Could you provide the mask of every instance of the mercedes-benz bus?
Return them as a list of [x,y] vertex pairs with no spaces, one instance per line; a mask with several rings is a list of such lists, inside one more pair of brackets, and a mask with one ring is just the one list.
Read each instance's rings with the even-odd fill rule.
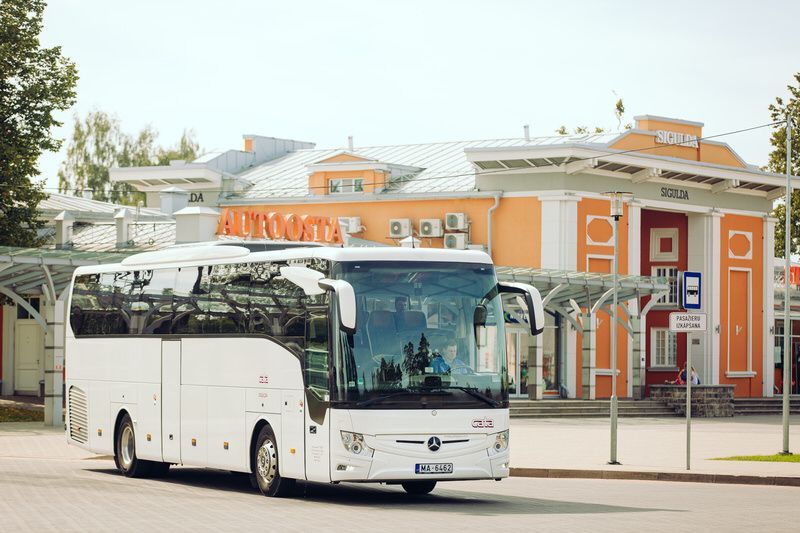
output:
[[118,264],[81,267],[75,270],[69,302],[65,349],[68,442],[96,453],[113,455],[118,469],[127,477],[163,476],[173,464],[247,472],[253,484],[269,497],[290,494],[296,479],[317,482],[377,482],[402,485],[408,493],[426,494],[440,481],[498,479],[509,476],[509,410],[502,293],[514,293],[527,314],[532,334],[540,334],[544,321],[541,298],[533,286],[498,282],[490,257],[483,252],[427,249],[308,247],[256,253],[239,246],[200,246],[134,254]]

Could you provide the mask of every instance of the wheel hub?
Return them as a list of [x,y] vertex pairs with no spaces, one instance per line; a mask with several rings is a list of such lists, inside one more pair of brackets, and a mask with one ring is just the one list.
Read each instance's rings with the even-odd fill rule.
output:
[[269,487],[275,479],[277,472],[277,459],[274,445],[270,440],[266,440],[262,444],[257,453],[256,467],[258,475],[263,481],[266,486]]
[[131,427],[126,425],[123,429],[121,437],[121,462],[124,469],[128,470],[132,464],[135,452],[134,437],[133,432]]

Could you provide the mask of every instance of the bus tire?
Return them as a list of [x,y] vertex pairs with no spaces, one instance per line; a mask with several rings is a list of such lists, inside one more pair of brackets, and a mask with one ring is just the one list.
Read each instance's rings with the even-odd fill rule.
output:
[[403,482],[402,485],[403,489],[410,495],[425,495],[430,493],[435,487],[437,483],[436,481],[411,481],[407,482]]
[[120,421],[118,429],[116,433],[115,452],[115,462],[119,470],[127,477],[146,477],[150,474],[152,466],[152,462],[139,459],[136,455],[135,444],[135,434],[133,424],[129,415],[126,413]]
[[269,426],[264,426],[260,431],[254,449],[252,460],[251,482],[266,496],[273,497],[284,497],[292,493],[295,483],[294,479],[280,477],[278,463],[279,458],[277,441],[272,430]]

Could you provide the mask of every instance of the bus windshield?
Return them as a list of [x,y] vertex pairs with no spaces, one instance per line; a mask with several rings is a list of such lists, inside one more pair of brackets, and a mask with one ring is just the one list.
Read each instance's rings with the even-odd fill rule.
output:
[[357,304],[357,331],[352,335],[340,333],[334,364],[333,403],[350,408],[388,409],[435,408],[477,408],[508,407],[508,388],[505,355],[502,306],[493,265],[481,264],[376,261],[359,263],[339,263],[334,268],[334,276],[349,282],[354,288]]

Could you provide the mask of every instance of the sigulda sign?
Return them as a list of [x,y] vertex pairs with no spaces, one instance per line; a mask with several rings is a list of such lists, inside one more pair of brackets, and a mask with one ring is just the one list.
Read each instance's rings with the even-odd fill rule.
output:
[[683,189],[664,187],[663,186],[660,190],[661,197],[666,198],[681,200],[689,200],[689,195],[687,190]]
[[243,237],[260,238],[266,238],[274,240],[305,241],[312,241],[339,244],[343,242],[341,230],[337,217],[325,217],[309,215],[285,214],[277,212],[269,212],[257,209],[239,208],[226,208],[221,212],[217,234]]

